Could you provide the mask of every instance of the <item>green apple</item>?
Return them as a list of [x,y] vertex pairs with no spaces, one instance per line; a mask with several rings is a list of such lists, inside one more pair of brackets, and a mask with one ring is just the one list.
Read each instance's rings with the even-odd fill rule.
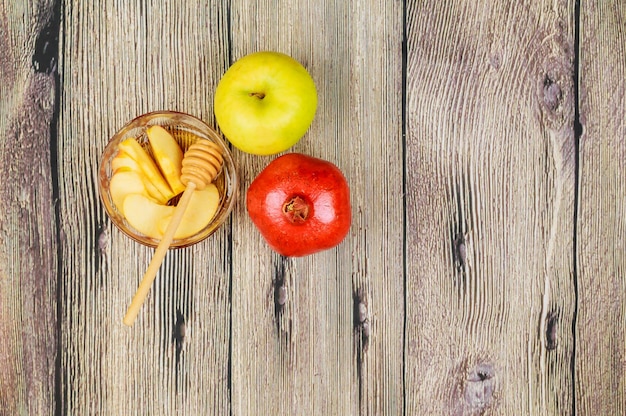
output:
[[180,181],[183,156],[183,152],[177,142],[169,132],[159,125],[147,127],[146,132],[155,159],[164,177],[172,190],[176,195],[182,193],[187,187]]
[[[173,215],[175,207],[160,204],[140,193],[126,195],[123,204],[123,214],[130,225],[138,231],[149,237],[157,239],[162,238]],[[173,238],[178,239],[186,238],[199,232],[210,223],[218,209],[220,198],[218,189],[213,183],[203,189],[194,191],[180,223]]]
[[268,155],[286,150],[299,141],[311,125],[317,109],[317,93],[314,81],[308,72],[300,63],[289,56],[279,52],[263,51],[246,55],[234,63],[226,72],[219,82],[215,92],[214,103],[214,113],[220,129],[229,141],[240,150],[253,154]]

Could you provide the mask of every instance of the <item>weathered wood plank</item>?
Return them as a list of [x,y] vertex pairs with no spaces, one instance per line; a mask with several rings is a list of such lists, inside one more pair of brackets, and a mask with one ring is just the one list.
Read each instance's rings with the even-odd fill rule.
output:
[[106,219],[96,188],[99,158],[108,139],[129,120],[145,112],[164,109],[188,112],[213,125],[212,93],[227,63],[227,11],[225,2],[151,1],[124,1],[88,2],[77,0],[66,2],[63,12],[61,76],[62,80],[59,161],[62,244],[62,318],[63,414],[139,414],[162,415],[185,414],[229,414],[230,243],[228,226],[206,241],[193,247],[169,253],[135,325],[129,329],[122,324],[122,318],[154,251],[129,240]]
[[[232,1],[232,61],[250,52],[267,49],[285,52],[301,62],[310,72],[318,87],[319,101],[318,112],[309,132],[292,150],[331,160],[343,170],[351,186],[353,221],[349,237],[336,249],[297,259],[281,258],[269,249],[247,216],[243,201],[235,214],[233,238],[232,401],[233,414],[319,414],[338,415],[402,413],[402,333],[403,329],[402,228],[402,1],[286,2],[260,1]],[[237,153],[237,158],[243,178],[243,190],[272,158]],[[359,323],[357,304],[362,303],[367,306],[365,327]],[[286,290],[287,302],[280,306],[277,297]]]
[[0,1],[0,159],[0,415],[54,414],[55,409],[58,339],[57,332],[57,234],[54,201],[53,165],[55,140],[51,127],[54,123],[56,90],[56,73],[58,18],[54,1],[32,1],[22,2]]
[[[574,131],[574,2],[407,2],[408,41],[406,179],[406,295],[402,278],[402,2],[213,2],[106,2],[97,6],[76,0],[63,3],[59,143],[54,143],[55,65],[54,1],[21,3],[0,0],[0,178],[0,402],[0,414],[268,414],[401,414],[404,400],[407,414],[573,414],[621,414],[626,412],[626,301],[625,142],[626,10],[624,4],[580,4],[580,117],[583,134],[577,149]],[[284,259],[269,251],[245,214],[244,189],[271,158],[235,153],[243,179],[242,199],[230,223],[217,235],[195,247],[170,253],[137,324],[130,330],[120,320],[153,251],[130,242],[108,223],[96,194],[97,160],[109,136],[133,116],[155,109],[185,110],[213,124],[212,93],[230,60],[259,49],[283,50],[301,61],[311,72],[320,90],[320,109],[309,134],[293,149],[328,159],[340,166],[352,185],[354,223],[350,236],[338,249],[301,259]],[[359,322],[359,303],[365,305],[366,324]],[[403,300],[406,304],[406,337],[403,341]],[[54,203],[59,192],[59,235]]]
[[580,13],[580,116],[583,132],[580,142],[580,160],[579,203],[577,229],[578,301],[576,325],[576,349],[575,372],[577,414],[586,415],[605,414],[610,415],[626,414],[626,186],[626,2],[582,2]]
[[408,49],[407,86],[407,245],[406,414],[571,414],[573,381],[570,367],[573,351],[571,324],[574,315],[573,258],[575,160],[573,63],[574,57],[574,1],[526,2],[425,2],[409,1],[407,16]]

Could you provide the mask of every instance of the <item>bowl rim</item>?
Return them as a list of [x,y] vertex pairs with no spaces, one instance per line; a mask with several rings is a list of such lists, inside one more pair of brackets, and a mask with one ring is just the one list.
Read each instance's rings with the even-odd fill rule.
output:
[[99,198],[104,206],[106,215],[116,228],[132,240],[145,246],[156,248],[161,240],[149,237],[139,232],[129,225],[120,211],[114,204],[108,191],[108,186],[112,172],[110,168],[110,162],[117,153],[116,146],[120,141],[129,137],[141,138],[141,135],[128,135],[136,129],[145,130],[152,120],[160,118],[175,118],[174,122],[168,125],[183,125],[193,133],[199,130],[198,140],[211,140],[220,146],[224,159],[224,163],[218,177],[224,175],[224,191],[220,196],[220,206],[212,221],[198,233],[186,238],[173,240],[169,248],[174,249],[182,248],[197,244],[211,236],[227,221],[237,202],[239,190],[239,176],[233,159],[232,152],[226,141],[217,129],[212,127],[201,119],[193,115],[178,111],[158,110],[145,113],[135,117],[126,123],[112,134],[100,155],[98,170],[98,188]]

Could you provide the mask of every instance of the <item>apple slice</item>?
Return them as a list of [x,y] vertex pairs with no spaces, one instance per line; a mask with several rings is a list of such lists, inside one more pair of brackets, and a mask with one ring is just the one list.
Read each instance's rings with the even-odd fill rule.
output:
[[144,187],[147,192],[146,196],[150,197],[159,203],[164,205],[168,202],[170,198],[162,194],[156,187],[145,175],[143,171],[135,171],[130,169],[126,167],[122,167],[115,171],[114,170],[114,175],[124,172],[131,172],[136,173],[143,182]]
[[129,194],[124,200],[123,208],[122,210],[125,218],[132,227],[141,233],[149,237],[157,239],[162,238],[163,234],[160,229],[159,225],[162,219],[171,217],[175,208],[172,206],[163,205],[159,204],[142,194]]
[[172,190],[162,175],[153,159],[150,156],[136,140],[132,138],[129,138],[119,143],[118,147],[120,151],[127,153],[136,162],[143,172],[146,177],[168,201],[176,195]]
[[[175,207],[158,204],[141,193],[127,195],[124,200],[123,211],[125,218],[133,228],[151,238],[161,239],[173,215]],[[219,203],[219,193],[215,185],[211,184],[202,190],[194,191],[178,228],[174,236],[175,240],[188,237],[197,233],[210,223],[218,209]]]
[[[196,190],[192,195],[182,220],[178,227],[174,237],[176,239],[186,238],[197,233],[209,224],[215,215],[219,207],[220,197],[219,191],[215,185],[211,183],[201,190]],[[160,234],[164,234],[173,214],[161,220],[159,224]]]
[[168,202],[169,198],[161,193],[157,188],[145,175],[138,163],[129,155],[125,152],[121,151],[111,160],[111,167],[113,171],[113,174],[123,171],[132,171],[138,173],[144,183],[144,185],[150,196],[159,202],[164,204]]
[[141,172],[142,170],[138,163],[126,152],[120,150],[116,155],[111,161],[111,168],[113,172],[120,170],[126,169],[127,170],[131,170]]
[[112,199],[117,209],[123,212],[123,205],[126,197],[131,194],[140,194],[152,199],[149,194],[139,173],[131,170],[122,170],[114,173],[111,177],[109,185],[109,191]]
[[169,132],[159,125],[155,125],[147,128],[146,132],[155,159],[162,173],[173,192],[177,195],[185,190],[185,185],[180,181],[183,156],[183,152],[177,142]]

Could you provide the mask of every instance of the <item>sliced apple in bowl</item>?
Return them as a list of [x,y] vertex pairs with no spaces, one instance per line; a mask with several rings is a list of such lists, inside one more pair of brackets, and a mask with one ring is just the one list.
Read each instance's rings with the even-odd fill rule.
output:
[[143,170],[139,165],[137,161],[130,156],[127,152],[120,150],[111,161],[111,168],[114,173],[120,170],[130,170],[138,172],[142,172]]
[[[164,195],[159,190],[145,174],[137,162],[127,153],[121,150],[111,161],[111,168],[113,171],[112,177],[123,172],[132,172],[132,174],[125,174],[115,180],[122,183],[122,178],[133,182],[137,179],[131,176],[139,176],[146,190],[151,197],[163,204],[167,204],[171,197],[170,198],[171,193]],[[115,204],[118,210],[122,211],[122,205]]]
[[[138,231],[147,236],[156,239],[161,239],[174,213],[175,207],[160,204],[143,194],[129,194],[124,200],[122,212],[129,224]],[[217,187],[213,184],[209,184],[205,189],[195,191],[191,197],[183,218],[174,235],[174,239],[183,239],[196,234],[209,225],[219,208],[220,196]]]
[[[162,127],[155,125],[147,128],[146,133],[153,157],[134,139],[126,139],[120,143],[118,152],[111,162],[112,174],[109,186],[113,202],[131,227],[151,238],[158,239],[162,238],[175,210],[175,206],[168,204],[171,198],[185,190],[185,185],[180,181],[183,155],[182,150],[172,135]],[[182,239],[195,235],[210,223],[218,209],[220,201],[219,191],[214,184],[210,184],[205,188],[194,192],[191,197],[183,219],[174,236],[175,239]]]
[[[204,189],[194,191],[191,197],[183,218],[175,234],[175,239],[180,239],[189,237],[197,233],[207,226],[211,222],[218,210],[220,205],[220,195],[217,187],[213,184],[209,184]],[[161,233],[164,234],[171,219],[171,215],[159,223]]]
[[172,190],[167,182],[164,178],[154,160],[135,139],[129,138],[119,143],[119,150],[126,153],[135,161],[149,181],[153,184],[164,197],[168,200],[177,195]]
[[119,211],[123,211],[123,205],[127,196],[133,194],[138,194],[156,202],[156,201],[148,192],[141,175],[137,172],[129,170],[124,170],[120,171],[116,171],[112,176],[110,180],[109,189],[112,201]]
[[139,243],[157,248],[186,188],[181,181],[183,153],[197,141],[210,141],[222,150],[223,160],[221,169],[211,185],[201,190],[195,189],[183,202],[190,202],[182,214],[182,224],[178,225],[171,248],[180,248],[195,244],[209,236],[225,222],[233,207],[238,193],[238,178],[230,150],[220,134],[201,120],[187,114],[167,111],[160,111],[142,115],[132,120],[114,134],[104,150],[100,164],[98,185],[102,202],[110,219],[125,234]]
[[170,133],[165,129],[157,124],[146,128],[146,133],[155,159],[165,179],[176,196],[185,190],[185,185],[180,181],[183,156],[183,151]]

